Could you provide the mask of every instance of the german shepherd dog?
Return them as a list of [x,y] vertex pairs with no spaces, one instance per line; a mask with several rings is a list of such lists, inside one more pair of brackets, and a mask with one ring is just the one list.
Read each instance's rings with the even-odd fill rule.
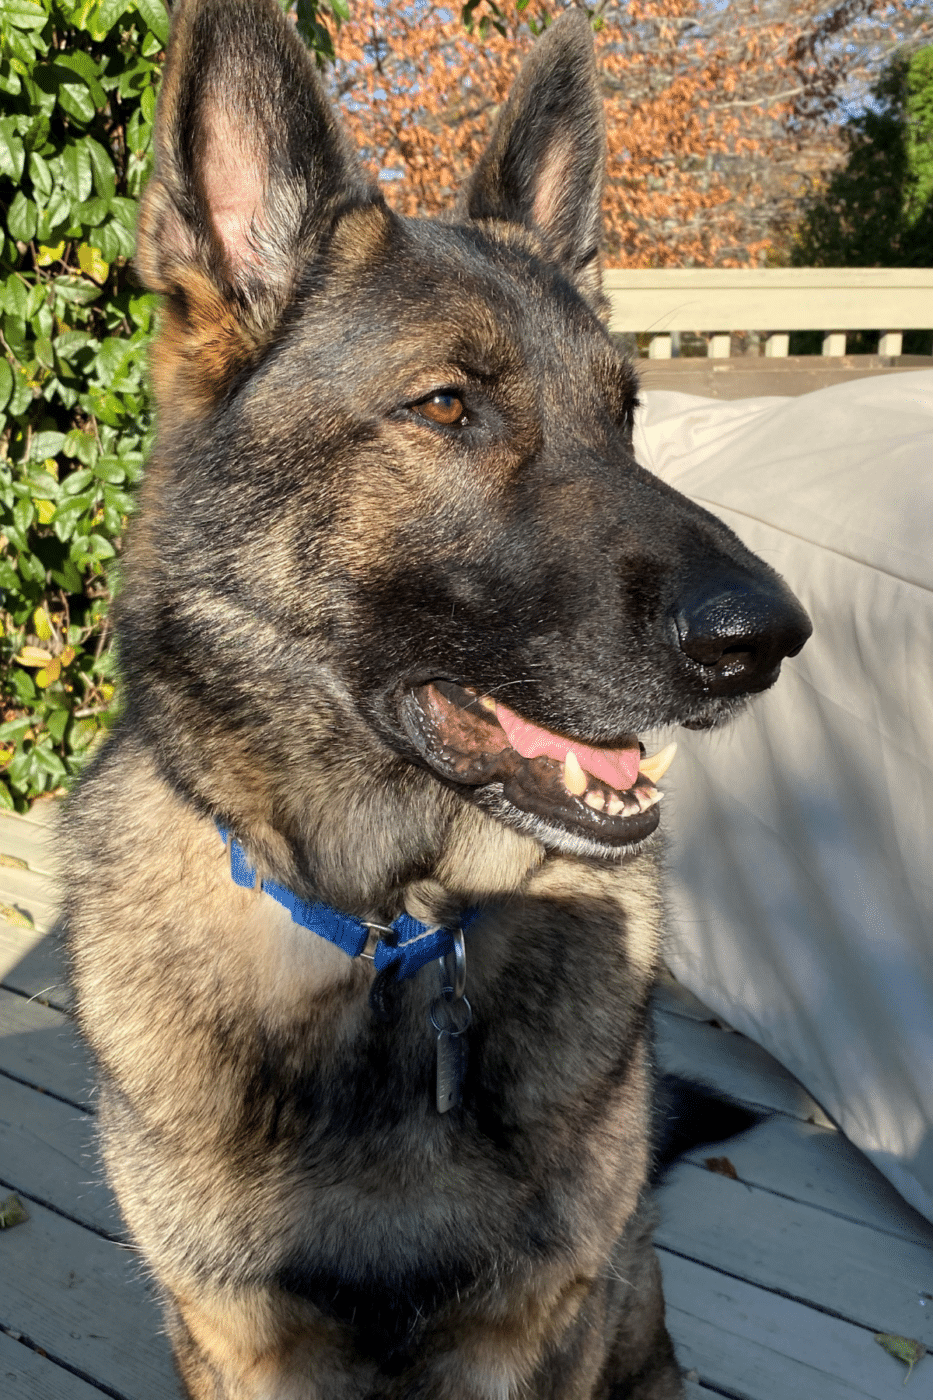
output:
[[70,805],[67,923],[79,1021],[99,1067],[102,1153],[128,1227],[162,1293],[179,1374],[192,1400],[490,1400],[589,1397],[671,1400],[683,1391],[667,1330],[646,1192],[651,1084],[646,1007],[659,960],[658,787],[665,760],[644,757],[637,732],[659,726],[713,727],[771,682],[810,632],[807,617],[783,583],[718,521],[637,466],[631,449],[637,378],[603,329],[598,252],[604,141],[599,90],[586,15],[572,9],[537,41],[484,153],[448,219],[419,221],[394,214],[349,147],[303,46],[274,0],[181,0],[158,109],[156,169],[140,214],[138,267],[165,304],[152,366],[161,431],[126,554],[118,624],[126,710]]

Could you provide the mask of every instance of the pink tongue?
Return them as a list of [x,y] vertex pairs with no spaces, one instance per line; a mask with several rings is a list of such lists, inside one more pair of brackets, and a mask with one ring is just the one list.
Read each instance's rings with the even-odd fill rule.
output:
[[637,748],[614,750],[591,747],[562,737],[538,727],[517,715],[501,702],[496,702],[496,717],[511,745],[521,756],[529,759],[544,755],[563,763],[568,751],[572,748],[582,768],[617,791],[625,791],[633,786],[637,778],[641,751]]

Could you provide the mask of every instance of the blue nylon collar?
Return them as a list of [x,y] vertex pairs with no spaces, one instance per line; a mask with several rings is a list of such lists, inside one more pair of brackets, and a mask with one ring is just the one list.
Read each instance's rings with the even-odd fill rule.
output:
[[[309,903],[274,881],[262,880],[261,889],[287,910],[296,924],[330,941],[352,958],[359,957],[363,952],[373,929],[380,933],[373,960],[377,972],[387,971],[399,979],[410,978],[431,961],[445,956],[453,950],[455,930],[427,925],[405,913],[395,919],[388,931],[377,925],[370,925],[321,903]],[[256,872],[239,842],[218,821],[217,828],[229,849],[231,875],[235,884],[247,888],[256,888]],[[479,907],[470,907],[461,916],[460,929],[465,931],[480,913]]]

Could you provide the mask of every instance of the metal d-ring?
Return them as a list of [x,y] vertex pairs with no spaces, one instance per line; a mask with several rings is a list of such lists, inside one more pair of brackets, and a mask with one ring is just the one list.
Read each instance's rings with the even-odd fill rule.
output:
[[[450,1000],[457,1001],[463,998],[466,986],[466,962],[465,941],[462,929],[457,929],[453,936],[452,950],[440,959],[443,976],[442,980],[446,991],[450,987]],[[449,967],[449,958],[453,956],[453,972]]]

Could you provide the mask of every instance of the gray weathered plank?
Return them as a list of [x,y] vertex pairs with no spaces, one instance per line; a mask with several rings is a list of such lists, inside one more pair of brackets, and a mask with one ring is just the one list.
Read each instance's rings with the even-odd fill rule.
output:
[[102,1392],[47,1358],[41,1356],[29,1347],[0,1332],[0,1394],[4,1400],[102,1400]]
[[907,1204],[868,1159],[839,1132],[776,1115],[723,1144],[704,1147],[686,1155],[685,1160],[701,1166],[706,1157],[727,1155],[742,1181],[858,1221],[933,1250],[933,1225]]
[[5,1079],[0,1090],[0,1180],[8,1188],[38,1199],[96,1230],[119,1236],[123,1226],[109,1188],[105,1185],[94,1141],[93,1116],[25,1085]]
[[48,931],[52,926],[58,913],[59,891],[51,877],[31,871],[0,866],[0,906],[8,906],[19,914],[31,920],[35,928],[41,931]]
[[800,1082],[761,1047],[746,1037],[682,1015],[673,1014],[656,1005],[653,1016],[657,1062],[663,1072],[700,1080],[724,1095],[761,1109],[781,1112],[802,1120],[832,1126],[826,1115]]
[[0,811],[0,852],[24,859],[32,871],[55,876],[60,867],[58,828],[62,806],[60,801],[37,801],[26,815]]
[[77,1038],[72,1022],[60,1011],[29,1000],[5,989],[0,989],[0,1071],[39,1087],[77,1104],[88,1104],[92,1096],[93,1075],[87,1054]]
[[61,1010],[71,1005],[71,994],[66,982],[63,953],[57,935],[40,929],[28,930],[16,927],[0,918],[0,985],[28,997],[36,997]]
[[933,1250],[908,1241],[881,1235],[875,1229],[686,1163],[673,1168],[659,1194],[661,1221],[655,1239],[671,1249],[761,1287],[790,1294],[869,1329],[914,1337],[933,1350],[933,1312],[924,1295],[933,1288]]
[[[669,1324],[682,1367],[697,1370],[701,1382],[744,1400],[899,1400],[905,1400],[904,1367],[888,1356],[874,1340],[873,1333],[660,1249]],[[924,1357],[912,1378],[916,1395],[927,1395],[933,1361]],[[801,1271],[810,1261],[801,1259]]]
[[[37,803],[32,812],[24,816],[0,812],[0,983],[30,996],[45,994],[54,1005],[68,1004],[62,963],[56,940],[50,933],[57,915],[60,893],[55,879],[59,856],[56,830],[60,803]],[[5,915],[4,906],[32,920],[33,927],[23,927],[20,922]]]
[[133,1253],[31,1202],[29,1221],[0,1235],[0,1321],[7,1330],[27,1336],[36,1346],[132,1400],[180,1400],[158,1309],[141,1276],[139,1261]]

